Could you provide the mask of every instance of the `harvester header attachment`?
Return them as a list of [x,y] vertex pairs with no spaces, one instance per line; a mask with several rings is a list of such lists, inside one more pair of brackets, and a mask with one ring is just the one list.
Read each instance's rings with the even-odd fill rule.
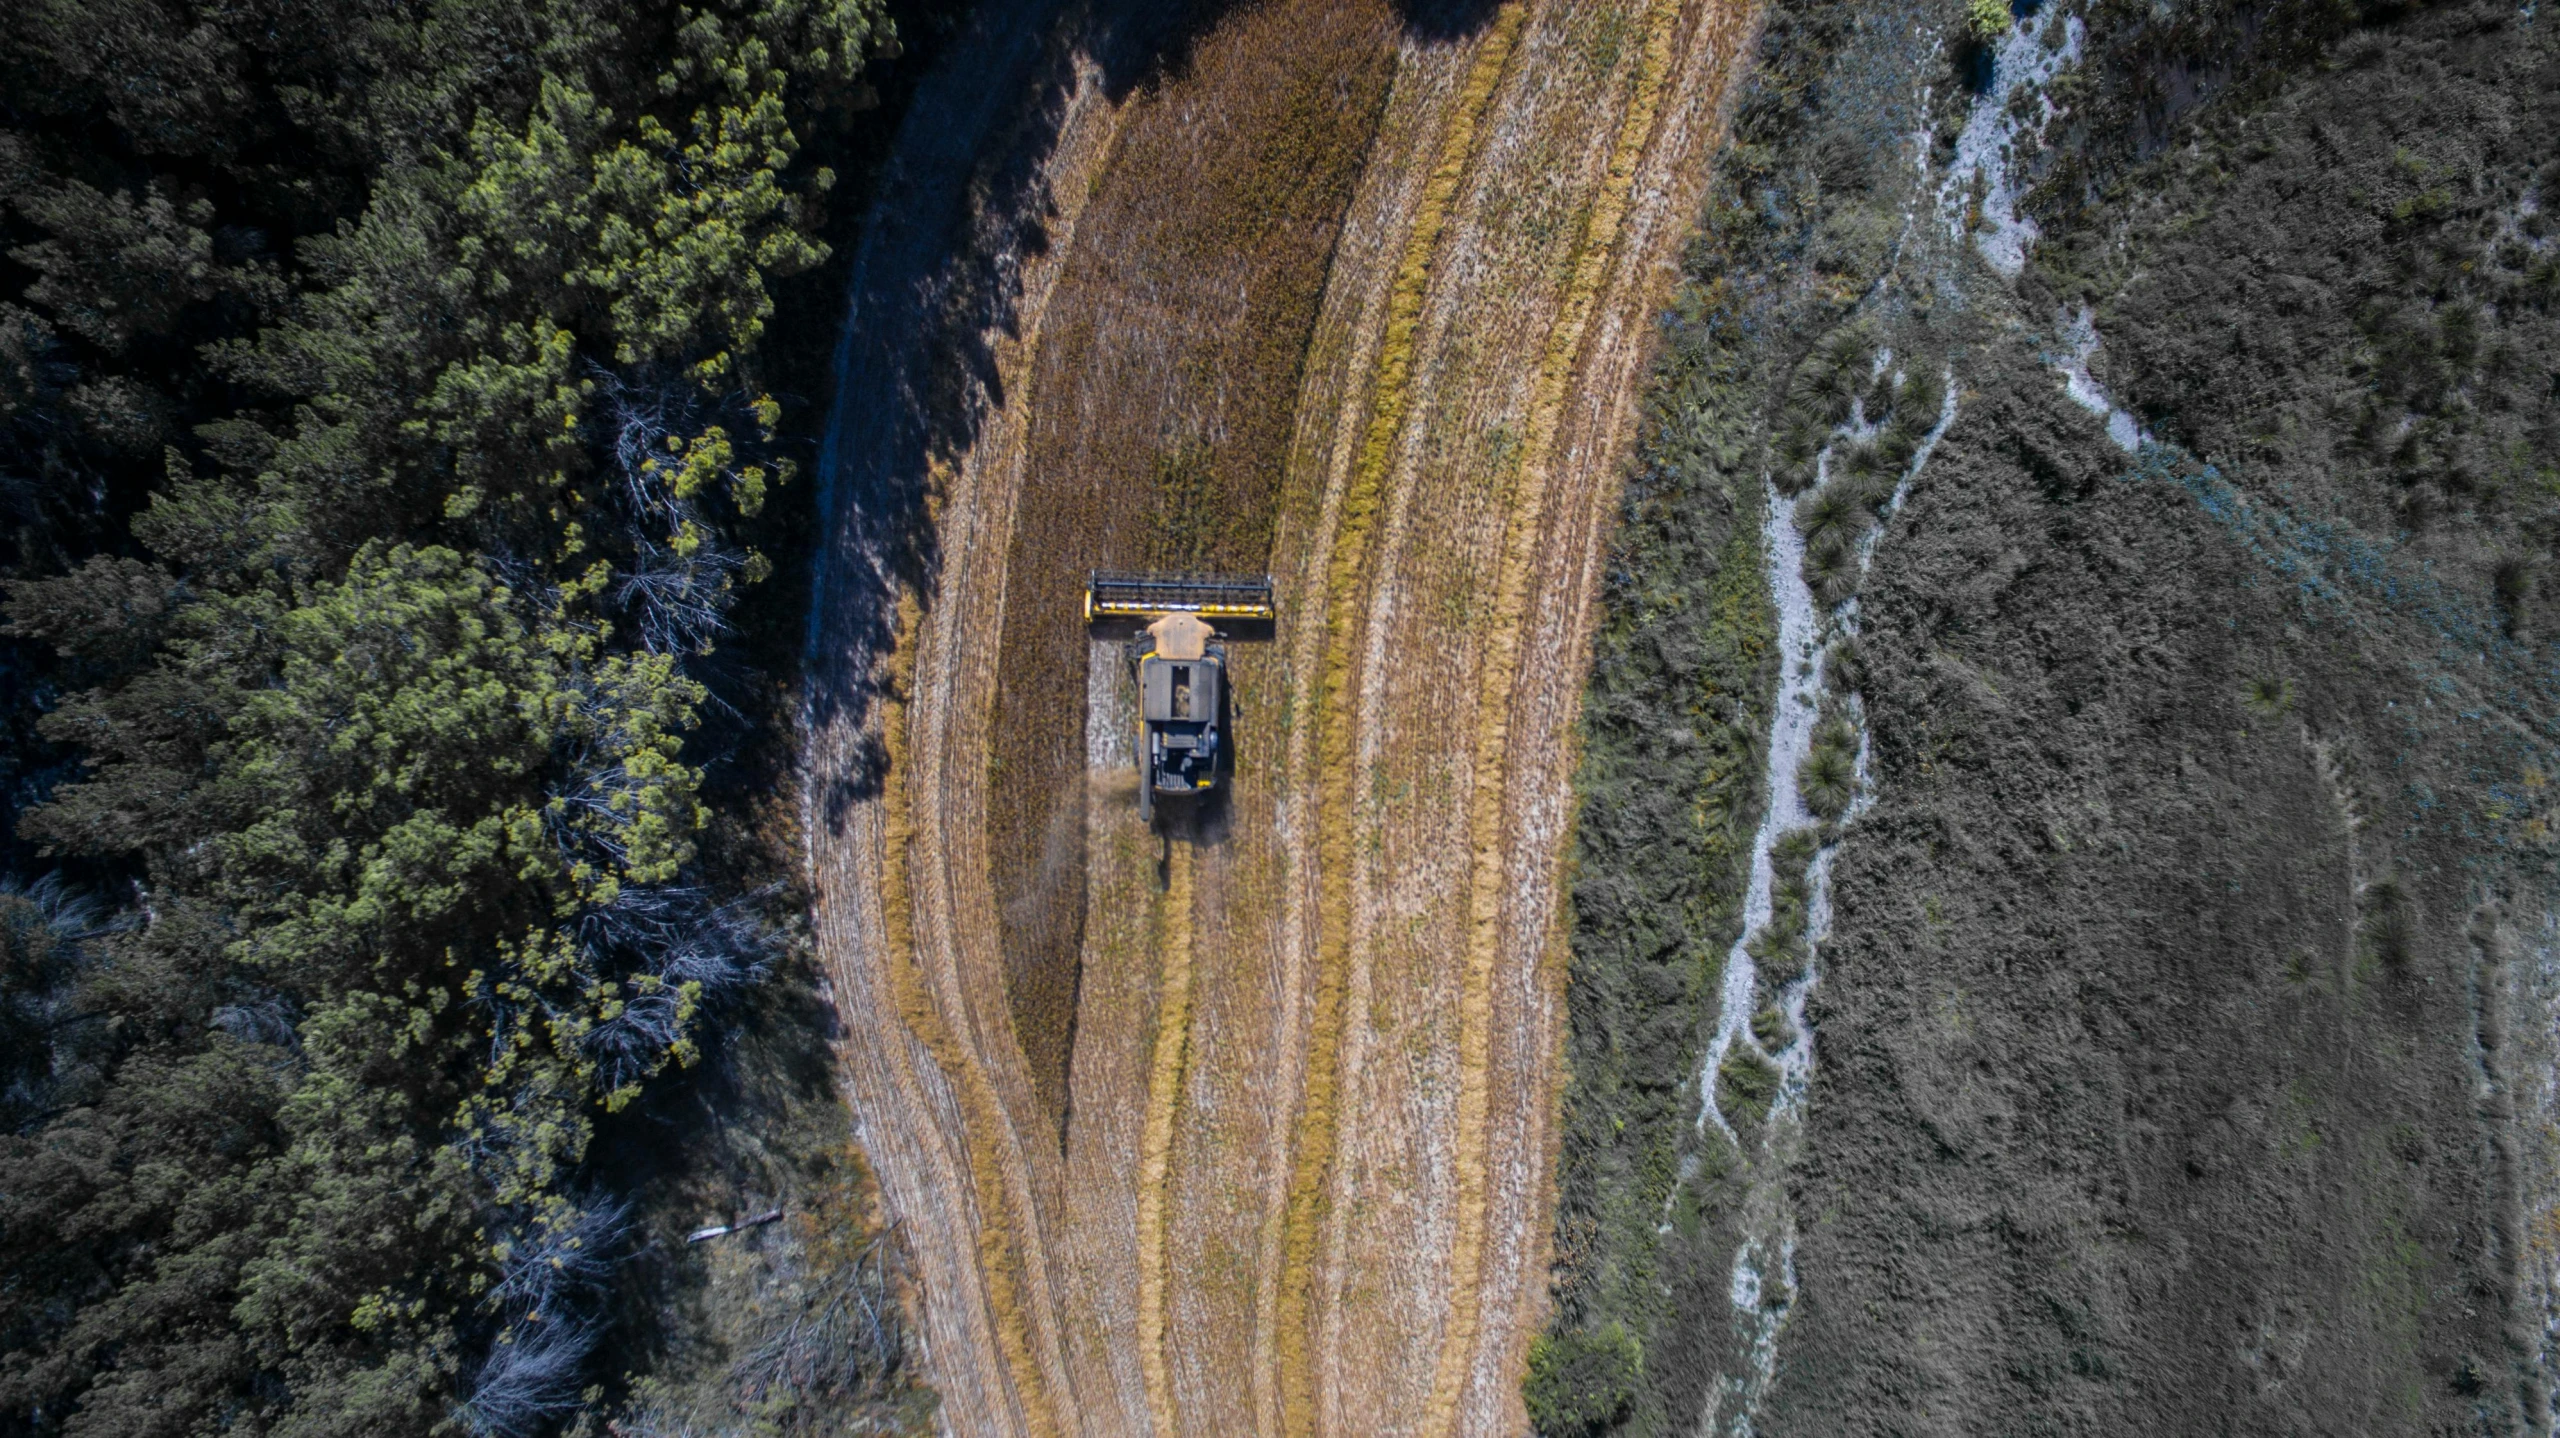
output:
[[1086,601],[1087,623],[1108,619],[1150,619],[1170,613],[1191,613],[1207,619],[1268,622],[1275,618],[1272,584],[1268,576],[1202,576],[1130,573],[1096,570],[1091,573]]

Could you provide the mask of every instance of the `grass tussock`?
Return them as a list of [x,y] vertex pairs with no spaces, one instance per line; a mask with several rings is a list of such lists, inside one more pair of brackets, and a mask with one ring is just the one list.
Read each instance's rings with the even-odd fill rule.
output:
[[1628,1412],[1643,1371],[1642,1345],[1621,1323],[1611,1322],[1592,1329],[1579,1329],[1543,1335],[1531,1345],[1524,1394],[1529,1415],[1537,1433],[1581,1438],[1605,1433]]
[[1854,497],[1840,486],[1826,486],[1798,503],[1795,512],[1796,524],[1810,548],[1836,547],[1843,540],[1853,541],[1864,532],[1867,516]]
[[1765,1123],[1780,1086],[1780,1071],[1767,1057],[1748,1045],[1736,1044],[1729,1050],[1717,1073],[1717,1093],[1720,1111],[1738,1132],[1753,1132]]
[[2243,681],[2241,699],[2244,709],[2252,715],[2261,718],[2274,718],[2289,712],[2294,706],[2294,686],[2289,678],[2276,675],[2254,675]]
[[1809,811],[1827,823],[1836,823],[1842,819],[1855,796],[1858,737],[1855,727],[1842,719],[1834,718],[1821,726],[1798,773],[1799,790]]
[[2407,975],[2414,959],[2418,929],[2415,903],[2405,884],[2388,874],[2365,885],[2358,897],[2359,918],[2357,935],[2362,952],[2386,976],[2397,980]]
[[1765,1004],[1755,1012],[1750,1024],[1751,1035],[1764,1051],[1776,1055],[1791,1046],[1794,1041],[1794,1027],[1783,1011],[1774,1004]]
[[1856,544],[1849,536],[1835,532],[1808,547],[1803,564],[1804,578],[1815,600],[1826,609],[1836,607],[1855,592],[1860,577]]

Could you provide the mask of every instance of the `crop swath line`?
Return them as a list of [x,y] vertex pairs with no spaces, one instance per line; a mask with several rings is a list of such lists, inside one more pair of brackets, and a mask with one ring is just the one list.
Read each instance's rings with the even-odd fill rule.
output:
[[1326,581],[1327,643],[1319,693],[1319,814],[1326,816],[1319,842],[1318,992],[1308,1040],[1309,1068],[1291,1178],[1278,1322],[1283,1431],[1294,1436],[1315,1432],[1314,1370],[1308,1335],[1315,1255],[1335,1145],[1338,1061],[1348,950],[1352,842],[1347,821],[1354,805],[1351,682],[1358,608],[1352,602],[1367,567],[1367,545],[1396,441],[1409,409],[1414,344],[1435,255],[1457,192],[1477,154],[1482,117],[1508,65],[1527,15],[1523,0],[1513,0],[1498,12],[1452,105],[1437,165],[1423,195],[1399,267],[1371,392],[1375,407],[1343,504]]
[[[1313,384],[1300,399],[1299,426],[1306,432],[1322,414],[1324,476],[1304,550],[1289,564],[1302,592],[1319,595],[1340,532],[1344,497],[1362,434],[1358,404],[1359,382],[1374,370],[1392,297],[1394,274],[1382,264],[1345,327],[1342,375],[1338,392]],[[1277,1133],[1259,1237],[1252,1372],[1257,1433],[1282,1432],[1280,1330],[1289,1219],[1294,1195],[1296,1119],[1284,1118]],[[1302,1030],[1312,1030],[1320,996],[1306,996],[1305,974],[1313,913],[1307,808],[1276,815],[1285,891],[1280,916],[1284,972],[1282,1033],[1289,1037],[1280,1047],[1275,1091],[1299,1108],[1313,1043],[1298,1041]],[[1290,792],[1319,792],[1314,756],[1321,707],[1318,692],[1329,617],[1320,603],[1296,606],[1288,623],[1286,784]],[[1389,214],[1419,212],[1419,191],[1408,200],[1387,202]],[[1420,71],[1403,69],[1397,84]]]
[[1567,292],[1541,364],[1523,451],[1522,477],[1509,518],[1478,701],[1470,807],[1471,880],[1469,929],[1460,1005],[1456,1229],[1452,1242],[1449,1320],[1420,1431],[1456,1431],[1459,1405],[1479,1327],[1477,1304],[1488,1204],[1486,1159],[1493,974],[1500,952],[1509,851],[1503,820],[1511,692],[1519,670],[1521,629],[1538,557],[1558,430],[1589,323],[1613,264],[1641,159],[1654,131],[1675,55],[1682,0],[1651,0],[1645,44],[1606,173],[1579,241]]
[[1192,973],[1193,861],[1189,844],[1173,843],[1167,857],[1167,884],[1160,903],[1161,999],[1151,1055],[1146,1119],[1140,1155],[1138,1214],[1140,1257],[1138,1315],[1141,1365],[1155,1431],[1169,1434],[1179,1431],[1166,1352],[1168,1273],[1167,1251],[1169,1163],[1189,1041]]
[[[974,962],[992,953],[982,846],[986,773],[959,756],[980,753],[994,684],[989,649],[974,645],[958,621],[966,613],[1005,615],[1006,555],[1022,480],[1025,428],[1052,294],[1082,222],[1091,174],[1115,149],[1127,111],[1109,102],[1095,72],[1080,63],[1076,91],[1057,143],[1059,190],[1066,197],[1051,227],[1051,255],[1023,267],[1019,334],[995,344],[996,367],[1015,400],[1000,409],[955,474],[945,461],[932,461],[928,523],[946,538],[939,614],[926,617],[914,592],[905,595],[896,708],[885,720],[890,761],[883,790],[884,822],[896,826],[881,876],[884,909],[895,903],[890,962],[901,1020],[924,1042],[958,1098],[969,1182],[982,1222],[976,1244],[997,1342],[1030,1432],[1046,1436],[1084,1429],[1068,1359],[1060,1340],[1035,1187],[1040,1179],[1024,1158],[1024,1126],[1007,1099],[1005,1062],[1022,1053],[1008,1003],[991,1016],[972,1006]],[[937,944],[917,943],[919,917]]]
[[881,901],[888,976],[901,1021],[923,1044],[952,1083],[964,1116],[962,1138],[981,1218],[976,1247],[994,1327],[1030,1431],[1041,1438],[1056,1438],[1059,1432],[1044,1378],[1034,1357],[1022,1297],[1022,1247],[1016,1239],[1011,1189],[993,1139],[1004,1114],[991,1082],[950,1026],[932,994],[916,957],[907,867],[914,830],[905,780],[907,756],[906,711],[922,609],[911,588],[900,595],[895,649],[882,711],[882,738],[888,756],[882,794],[884,825]]

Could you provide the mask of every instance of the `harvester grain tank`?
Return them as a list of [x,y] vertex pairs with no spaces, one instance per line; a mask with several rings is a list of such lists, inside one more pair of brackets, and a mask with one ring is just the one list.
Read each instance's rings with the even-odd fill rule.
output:
[[1136,756],[1141,814],[1151,820],[1158,799],[1195,799],[1213,790],[1229,770],[1227,652],[1217,620],[1231,627],[1267,626],[1276,616],[1269,577],[1163,575],[1094,571],[1090,578],[1085,608],[1088,625],[1136,625],[1131,654],[1140,697]]

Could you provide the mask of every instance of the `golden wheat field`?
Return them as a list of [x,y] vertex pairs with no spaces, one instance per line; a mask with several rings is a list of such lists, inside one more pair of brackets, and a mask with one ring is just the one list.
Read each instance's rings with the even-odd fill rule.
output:
[[[1493,1434],[1523,1430],[1516,1375],[1544,1308],[1562,1022],[1559,904],[1574,726],[1602,541],[1658,307],[1699,192],[1751,13],[1722,0],[1502,4],[1450,33],[1423,33],[1386,4],[1277,0],[1228,13],[1162,73],[1120,88],[1086,65],[1056,107],[1042,244],[1019,257],[1019,306],[987,346],[995,371],[983,424],[933,462],[933,566],[905,577],[895,648],[878,660],[881,702],[812,735],[810,787],[885,755],[884,780],[809,832],[819,940],[844,1021],[842,1062],[889,1219],[906,1221],[931,1376],[954,1434]],[[1146,827],[1132,802],[1125,669],[1080,620],[1084,571],[1117,565],[1269,570],[1280,600],[1274,634],[1235,646],[1236,774],[1220,808]]]

